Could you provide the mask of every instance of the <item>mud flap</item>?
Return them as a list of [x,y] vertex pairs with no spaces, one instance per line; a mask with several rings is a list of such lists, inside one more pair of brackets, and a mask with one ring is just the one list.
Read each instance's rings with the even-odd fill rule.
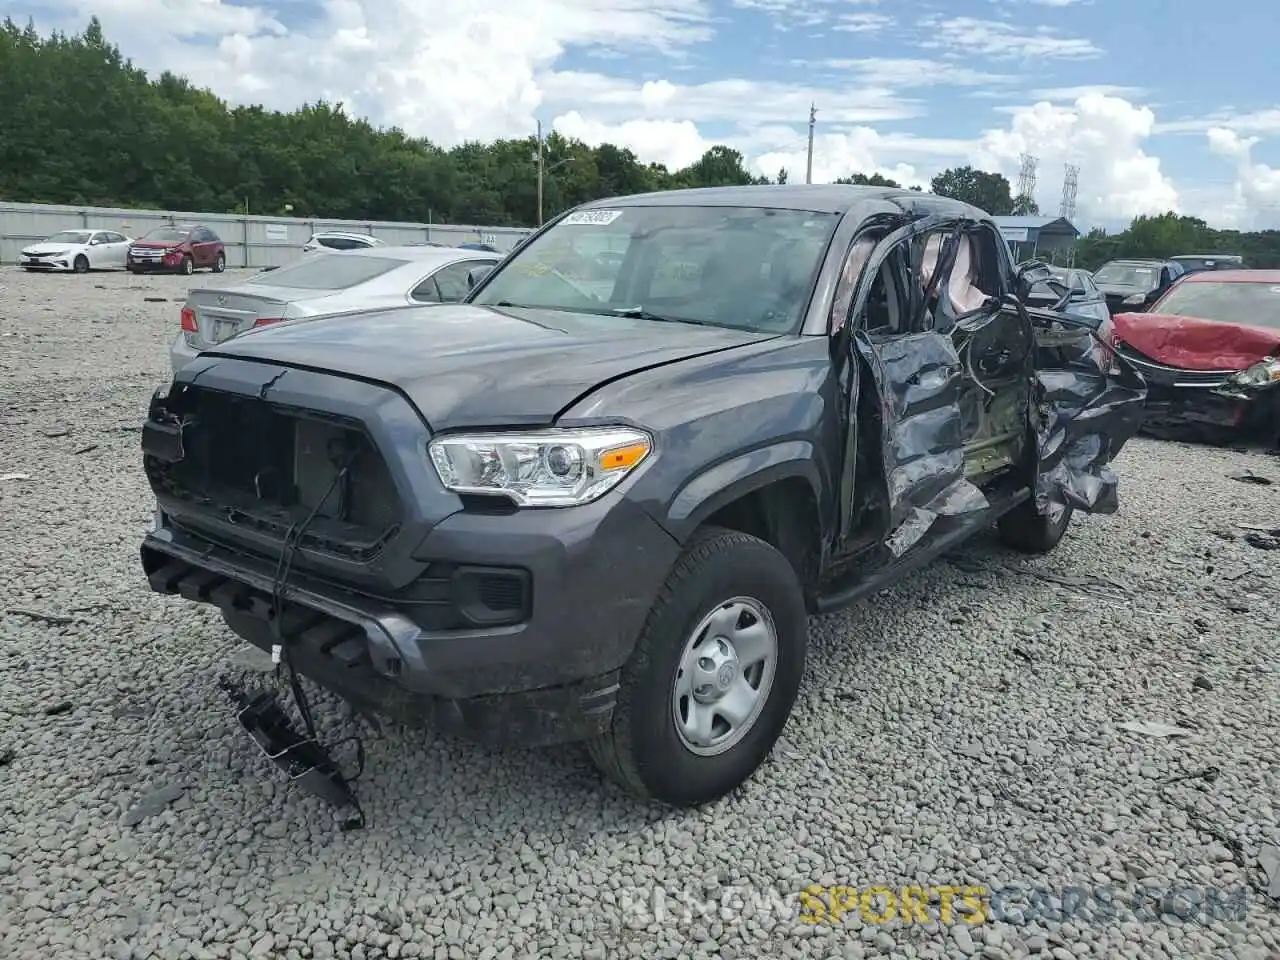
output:
[[1088,330],[1078,328],[1065,331],[1037,331],[1039,346],[1032,419],[1038,447],[1038,461],[1034,486],[1034,499],[1037,511],[1044,515],[1057,506],[1071,506],[1084,513],[1113,514],[1118,508],[1118,479],[1110,464],[1142,424],[1147,388],[1139,371],[1120,355],[1115,358],[1117,372],[1108,374],[1099,368],[1091,353],[1096,341]]
[[893,556],[901,556],[925,535],[938,517],[957,516],[990,507],[984,492],[965,478],[963,422],[959,399],[965,370],[950,336],[934,332],[876,335],[859,332],[854,339],[856,349],[871,374],[880,403],[882,471],[888,507],[890,533],[886,544]]

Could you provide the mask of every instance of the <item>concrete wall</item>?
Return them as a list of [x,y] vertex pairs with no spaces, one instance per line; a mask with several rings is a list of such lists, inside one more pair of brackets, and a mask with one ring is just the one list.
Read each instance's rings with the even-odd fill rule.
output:
[[0,200],[0,263],[16,263],[21,249],[60,230],[82,228],[111,229],[135,238],[157,227],[173,223],[199,223],[212,229],[225,242],[228,267],[278,266],[292,261],[315,230],[338,229],[370,234],[390,244],[429,241],[451,244],[485,242],[505,253],[532,231],[526,228],[280,217],[15,203]]

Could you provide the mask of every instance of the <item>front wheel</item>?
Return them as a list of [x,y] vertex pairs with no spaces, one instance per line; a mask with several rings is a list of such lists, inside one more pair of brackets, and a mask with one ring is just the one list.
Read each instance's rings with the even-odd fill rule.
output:
[[682,553],[654,604],[630,660],[624,668],[611,729],[588,744],[593,761],[607,777],[636,796],[686,808],[722,798],[748,780],[768,755],[787,721],[803,675],[807,641],[807,619],[801,586],[792,565],[774,548],[760,539],[731,530],[708,528],[699,532]]
[[1038,514],[1033,498],[1029,498],[1011,511],[1002,516],[997,523],[997,535],[1001,542],[1012,549],[1029,554],[1045,554],[1055,549],[1066,533],[1075,509],[1069,505],[1052,505],[1047,514]]
[[89,272],[90,266],[88,258],[84,255],[77,255],[73,263],[74,272],[81,274]]
[[224,271],[226,266],[225,257],[224,253],[219,253],[213,266],[213,272],[220,273]]
[[181,263],[180,268],[181,273],[188,276],[194,273],[194,262],[190,256],[184,256]]

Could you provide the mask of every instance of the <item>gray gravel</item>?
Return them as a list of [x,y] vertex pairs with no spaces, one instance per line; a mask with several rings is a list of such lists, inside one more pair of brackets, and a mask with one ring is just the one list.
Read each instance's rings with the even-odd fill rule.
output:
[[[1243,919],[1184,922],[1185,899],[1165,895],[1153,915],[1105,917],[1097,904],[1062,920],[1012,898],[993,922],[870,923],[850,912],[839,925],[801,923],[795,894],[806,885],[922,884],[1044,889],[1039,905],[1061,906],[1065,887],[1235,889],[1254,875],[1266,845],[1280,843],[1280,630],[1280,553],[1250,547],[1233,523],[1280,524],[1280,458],[1136,440],[1122,456],[1122,515],[1081,520],[1054,556],[1028,562],[984,541],[846,613],[813,621],[811,670],[782,745],[741,795],[695,814],[643,810],[601,783],[581,750],[498,751],[391,727],[367,738],[368,767],[358,787],[371,823],[365,831],[340,833],[331,810],[287,787],[236,730],[214,682],[240,647],[216,617],[186,602],[151,596],[138,569],[137,547],[152,510],[139,462],[137,427],[152,389],[167,377],[166,346],[176,330],[185,278],[30,276],[0,268],[0,477],[0,508],[0,956],[7,958],[408,957],[901,957],[1273,957],[1280,948],[1280,912],[1251,892]],[[1162,722],[1190,733],[1158,737],[1118,729],[1124,721]],[[1244,468],[1279,481],[1268,488],[1227,479]],[[348,721],[328,702],[317,719],[328,729]],[[1162,779],[1220,771],[1171,785],[1161,794]]]

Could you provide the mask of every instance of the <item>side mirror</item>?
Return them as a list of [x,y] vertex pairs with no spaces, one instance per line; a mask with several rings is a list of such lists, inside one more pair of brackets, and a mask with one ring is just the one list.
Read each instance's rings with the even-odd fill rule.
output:
[[473,268],[467,273],[467,285],[469,290],[473,289],[486,277],[493,271],[494,267],[491,265],[486,265]]

